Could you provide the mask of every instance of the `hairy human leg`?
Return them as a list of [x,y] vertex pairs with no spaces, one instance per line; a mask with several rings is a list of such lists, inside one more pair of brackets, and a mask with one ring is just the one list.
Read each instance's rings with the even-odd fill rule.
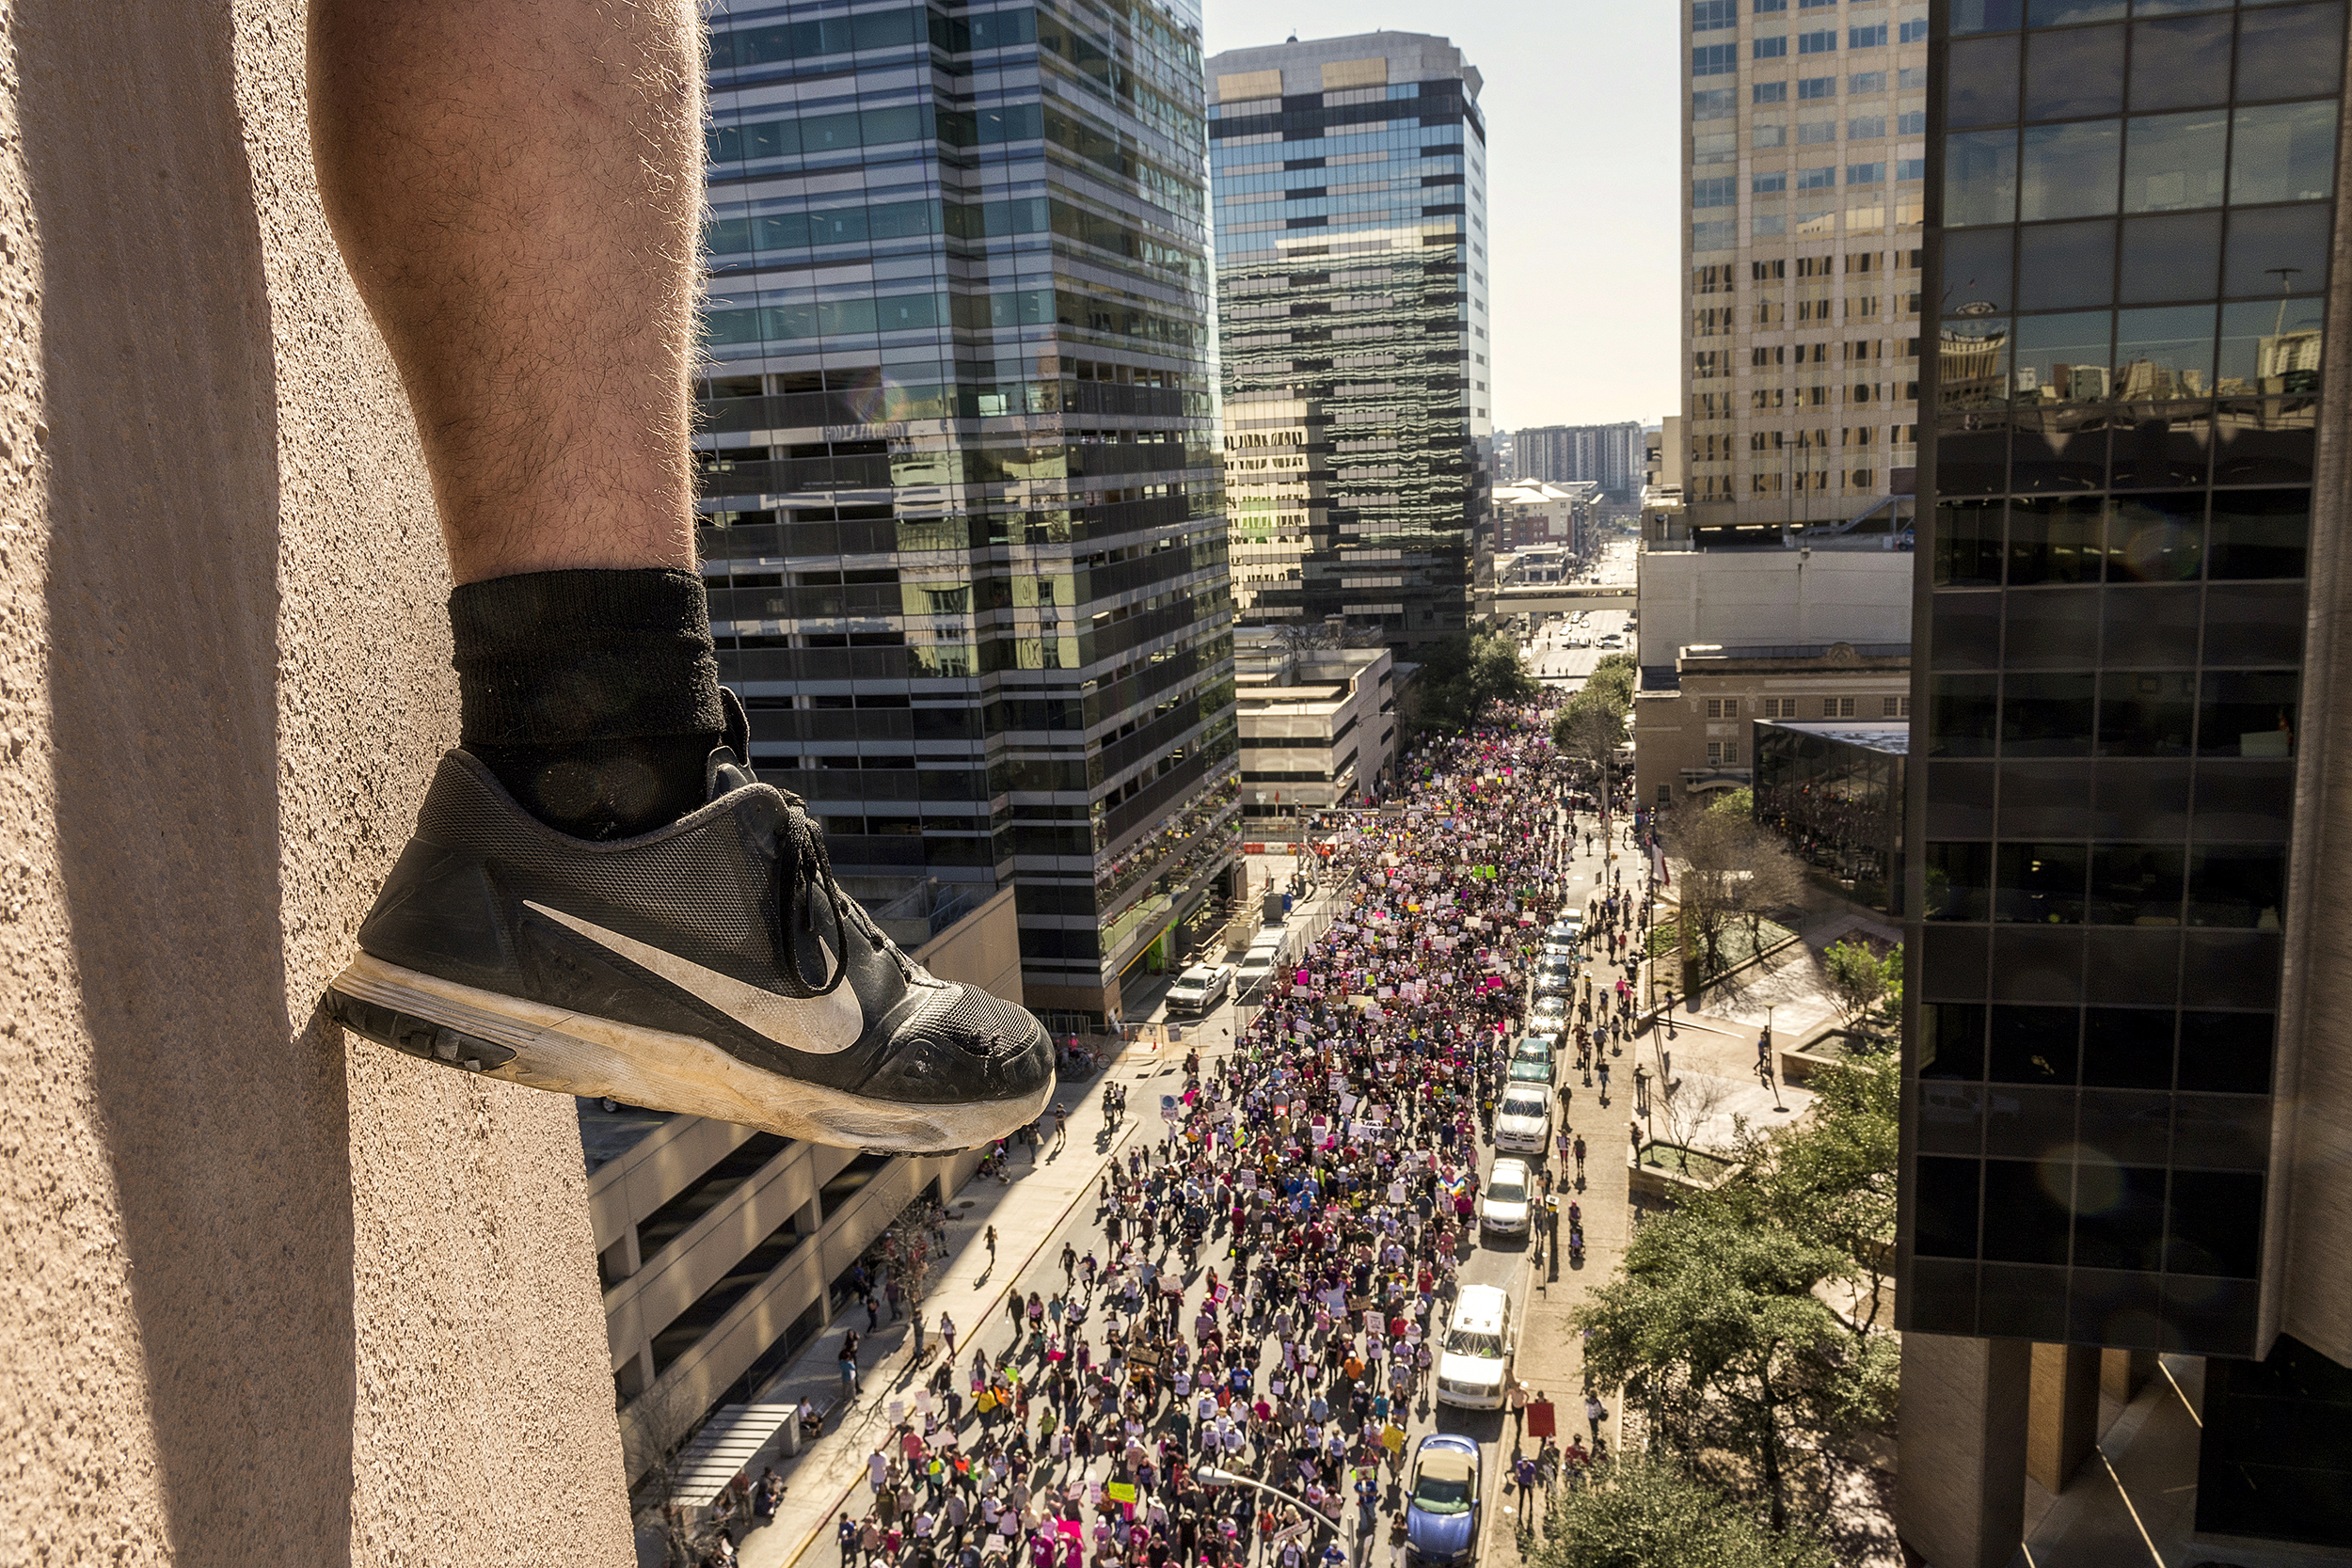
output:
[[688,395],[701,195],[701,33],[690,0],[311,0],[309,84],[314,156],[327,214],[361,293],[386,339],[415,410],[456,583],[560,568],[692,567]]

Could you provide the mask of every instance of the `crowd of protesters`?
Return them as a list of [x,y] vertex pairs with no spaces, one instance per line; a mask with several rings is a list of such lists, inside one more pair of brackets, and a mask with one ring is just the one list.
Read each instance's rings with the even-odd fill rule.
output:
[[[1095,1196],[1099,1249],[1058,1251],[1059,1290],[1008,1292],[1002,1333],[972,1332],[940,1312],[935,1332],[910,1341],[919,1368],[890,1402],[891,1439],[869,1455],[864,1509],[835,1521],[844,1568],[1222,1568],[1247,1562],[1298,1568],[1345,1560],[1340,1532],[1384,1539],[1401,1562],[1407,1422],[1430,1409],[1433,1364],[1459,1260],[1474,1238],[1481,1150],[1526,1016],[1530,977],[1578,860],[1605,868],[1585,897],[1581,974],[1553,1030],[1589,1073],[1630,1035],[1637,906],[1620,810],[1582,832],[1573,812],[1593,807],[1549,753],[1543,707],[1531,705],[1461,736],[1426,742],[1406,764],[1389,807],[1327,818],[1325,882],[1339,904],[1327,928],[1238,1018],[1231,1052],[1184,1057],[1183,1086],[1157,1107],[1165,1127],[1107,1164]],[[1514,1484],[1605,1458],[1601,1404],[1585,1391],[1593,1446],[1522,1448],[1526,1387],[1510,1390]],[[1542,1208],[1575,1219],[1573,1089],[1559,1088],[1557,1159],[1538,1172]],[[1296,1497],[1298,1506],[1238,1485],[1204,1483],[1202,1470],[1241,1473]]]

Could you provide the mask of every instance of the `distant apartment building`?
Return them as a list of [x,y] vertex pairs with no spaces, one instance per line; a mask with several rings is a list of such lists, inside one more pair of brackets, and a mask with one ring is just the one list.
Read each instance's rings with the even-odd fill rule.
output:
[[1489,498],[1494,549],[1498,552],[1517,551],[1541,546],[1558,546],[1576,556],[1591,547],[1599,485],[1591,482],[1565,484],[1533,482],[1494,487]]
[[1840,523],[1868,512],[1907,508],[1915,462],[1922,218],[1927,134],[1928,7],[1923,0],[1837,5],[1835,0],[1684,0],[1686,201],[1683,337],[1689,523],[1695,529]]
[[1333,616],[1375,626],[1394,647],[1423,643],[1467,629],[1475,537],[1488,488],[1478,443],[1490,434],[1485,124],[1476,102],[1482,77],[1444,38],[1382,32],[1224,52],[1208,62],[1226,469],[1236,610],[1245,622],[1321,621]]
[[723,679],[746,700],[759,775],[808,799],[846,886],[879,913],[943,919],[1015,884],[1027,1002],[1072,1023],[1119,1011],[1120,983],[1205,918],[1236,857],[1237,762],[1224,508],[1210,371],[1205,126],[1198,10],[1186,0],[1089,13],[1043,6],[940,9],[723,0],[710,18],[705,372],[695,440],[703,559]]
[[1645,436],[1639,420],[1602,425],[1529,427],[1512,432],[1512,466],[1507,476],[1515,483],[1592,483],[1612,499],[1631,499],[1638,492],[1645,468]]

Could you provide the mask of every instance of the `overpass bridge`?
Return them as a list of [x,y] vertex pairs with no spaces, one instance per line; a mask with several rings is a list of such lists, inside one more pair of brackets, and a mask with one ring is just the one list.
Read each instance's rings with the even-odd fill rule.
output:
[[1476,596],[1476,607],[1482,618],[1525,613],[1565,613],[1595,610],[1620,610],[1630,611],[1636,608],[1636,594],[1632,584],[1615,585],[1561,585],[1509,587],[1481,592]]

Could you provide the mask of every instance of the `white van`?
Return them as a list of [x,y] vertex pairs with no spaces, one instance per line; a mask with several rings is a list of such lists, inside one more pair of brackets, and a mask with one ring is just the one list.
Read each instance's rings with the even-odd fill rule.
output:
[[1470,1409],[1499,1409],[1504,1404],[1515,1351],[1509,1297],[1502,1288],[1486,1284],[1462,1287],[1446,1328],[1437,1364],[1438,1402]]

